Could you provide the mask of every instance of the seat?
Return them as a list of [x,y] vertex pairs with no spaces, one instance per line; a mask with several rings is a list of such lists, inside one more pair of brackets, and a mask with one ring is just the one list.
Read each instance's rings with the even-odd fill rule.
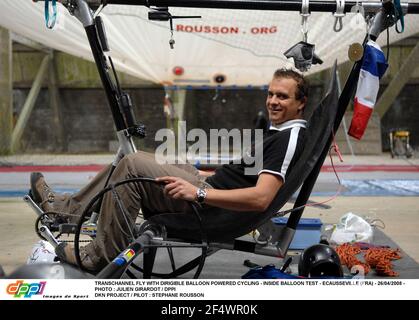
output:
[[[119,278],[125,273],[134,277],[128,266],[144,273],[144,279],[153,276],[168,278],[176,277],[189,271],[198,266],[195,277],[199,276],[205,262],[205,258],[220,249],[229,249],[258,253],[256,244],[243,244],[237,238],[247,234],[253,230],[259,229],[270,232],[273,224],[271,220],[294,194],[300,189],[286,226],[277,238],[276,250],[260,250],[261,254],[285,257],[308,199],[333,140],[334,133],[338,128],[355,89],[361,65],[356,62],[349,76],[341,95],[339,97],[336,73],[336,62],[331,73],[331,78],[327,93],[313,113],[308,122],[303,143],[304,147],[300,156],[284,184],[280,189],[271,204],[265,212],[239,212],[224,210],[217,212],[211,211],[206,208],[197,208],[196,204],[190,202],[194,213],[162,213],[150,215],[145,214],[146,222],[138,228],[134,239],[126,249],[97,274],[97,278]],[[88,216],[92,207],[104,194],[125,183],[131,183],[140,181],[152,183],[156,183],[155,179],[139,177],[119,182],[105,188],[92,199],[85,209],[79,221],[75,234],[75,252],[80,268],[85,271],[80,260],[79,248],[80,232],[82,224]],[[174,267],[172,248],[176,247],[193,248],[202,248],[202,254],[179,268]],[[167,248],[171,260],[173,272],[166,274],[156,274],[152,272],[156,252],[159,247]],[[138,267],[133,261],[140,253],[144,253],[144,268]],[[120,208],[123,209],[123,204],[119,201]]]
[[[224,210],[216,212],[203,208],[200,210],[200,214],[208,242],[229,242],[254,230],[268,221],[275,216],[291,197],[305,182],[316,166],[324,162],[323,151],[329,149],[337,111],[339,98],[335,65],[333,69],[328,92],[313,113],[308,122],[304,140],[304,147],[300,156],[285,182],[266,211],[262,212],[239,212]],[[154,223],[165,226],[169,235],[178,238],[195,241],[200,241],[201,234],[200,225],[197,219],[192,218],[190,214],[176,213],[164,213],[150,216],[148,220]]]

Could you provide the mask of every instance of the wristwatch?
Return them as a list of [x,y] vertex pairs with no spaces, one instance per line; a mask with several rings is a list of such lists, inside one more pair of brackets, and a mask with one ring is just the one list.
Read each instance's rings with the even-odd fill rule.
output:
[[198,188],[196,194],[198,204],[199,203],[203,203],[207,195],[207,191],[206,193],[205,189]]

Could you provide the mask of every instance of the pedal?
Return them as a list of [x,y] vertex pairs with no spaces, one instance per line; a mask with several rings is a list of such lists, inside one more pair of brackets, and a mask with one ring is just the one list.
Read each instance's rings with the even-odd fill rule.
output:
[[46,226],[42,226],[39,228],[39,232],[55,249],[59,244],[59,242],[54,236],[51,232],[49,228]]
[[42,216],[45,212],[36,204],[30,195],[30,194],[23,196],[23,199],[35,212],[38,216]]

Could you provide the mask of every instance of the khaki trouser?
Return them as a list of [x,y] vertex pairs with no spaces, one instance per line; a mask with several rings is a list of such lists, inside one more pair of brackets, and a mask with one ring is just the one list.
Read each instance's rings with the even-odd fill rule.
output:
[[[97,235],[93,241],[83,248],[84,253],[88,255],[94,264],[101,268],[128,246],[132,235],[132,229],[140,210],[146,215],[155,213],[184,212],[190,209],[185,201],[172,199],[163,193],[163,187],[154,183],[139,182],[124,184],[115,188],[117,195],[126,209],[128,214],[125,218],[111,190],[104,194],[99,217]],[[126,156],[119,162],[112,175],[108,185],[124,180],[141,176],[148,177],[173,176],[180,177],[198,187],[205,185],[204,178],[199,175],[199,171],[191,165],[159,165],[155,160],[153,154],[138,152]],[[54,210],[64,212],[80,216],[92,198],[103,189],[111,167],[110,165],[105,168],[86,186],[77,193],[66,197],[57,197],[54,203]],[[74,222],[79,219],[74,217],[70,220]]]

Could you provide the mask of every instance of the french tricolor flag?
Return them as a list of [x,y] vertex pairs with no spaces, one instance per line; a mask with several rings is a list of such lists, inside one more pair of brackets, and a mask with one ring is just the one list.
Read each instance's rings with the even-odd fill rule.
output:
[[379,89],[379,80],[384,74],[388,66],[386,59],[381,49],[378,44],[371,40],[369,40],[366,45],[357,86],[354,103],[354,112],[350,127],[348,131],[349,135],[359,140],[361,139],[367,126],[368,121],[372,113],[377,97]]

